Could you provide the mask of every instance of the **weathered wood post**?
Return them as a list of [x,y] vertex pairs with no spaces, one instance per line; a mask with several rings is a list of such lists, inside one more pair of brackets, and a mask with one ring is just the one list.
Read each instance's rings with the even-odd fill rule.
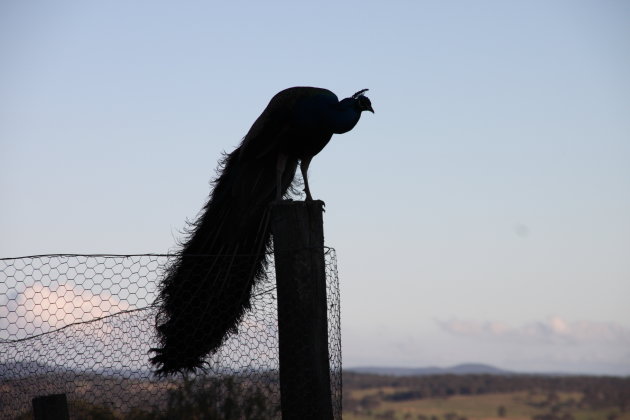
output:
[[278,304],[280,381],[282,420],[327,420],[333,418],[328,345],[327,303],[323,229],[323,201],[303,202],[283,201],[274,204],[272,210],[272,223]]
[[33,411],[35,420],[69,420],[69,415],[66,394],[51,394],[53,395],[40,396],[32,399]]

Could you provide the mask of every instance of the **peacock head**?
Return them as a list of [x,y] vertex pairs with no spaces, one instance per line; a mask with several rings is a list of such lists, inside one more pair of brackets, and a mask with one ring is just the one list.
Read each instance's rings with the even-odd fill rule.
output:
[[369,111],[373,113],[374,113],[374,111],[372,107],[370,99],[364,95],[366,91],[370,90],[368,89],[362,89],[354,94],[352,97],[356,102],[357,103],[360,110],[361,111]]

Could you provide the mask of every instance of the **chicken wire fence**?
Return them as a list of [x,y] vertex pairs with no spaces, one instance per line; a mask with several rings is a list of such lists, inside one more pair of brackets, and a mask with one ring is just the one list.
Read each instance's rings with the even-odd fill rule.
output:
[[[273,256],[266,277],[255,286],[250,309],[240,323],[238,333],[231,335],[217,352],[207,359],[207,371],[193,375],[161,378],[154,375],[149,362],[149,349],[158,345],[155,332],[156,300],[159,282],[175,256],[171,255],[48,255],[0,259],[0,419],[30,419],[33,415],[31,403],[33,397],[66,393],[70,418],[162,419],[171,418],[271,419],[281,417],[280,401],[277,308]],[[334,417],[341,418],[341,353],[339,287],[334,249],[325,248],[330,367]]]

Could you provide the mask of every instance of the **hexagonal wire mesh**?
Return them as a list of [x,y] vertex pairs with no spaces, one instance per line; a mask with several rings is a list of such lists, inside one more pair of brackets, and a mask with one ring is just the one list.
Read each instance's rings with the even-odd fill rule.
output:
[[[209,368],[205,374],[164,379],[155,377],[148,362],[148,349],[157,345],[154,324],[157,309],[153,302],[157,295],[157,285],[172,256],[151,254],[139,255],[80,255],[72,254],[0,259],[0,418],[32,418],[31,399],[37,396],[63,393],[67,395],[71,419],[98,415],[132,419],[197,417],[205,418],[280,418],[277,312],[273,256],[266,280],[257,284],[252,300],[252,307],[240,324],[238,333],[231,336],[215,355],[207,359]],[[341,419],[341,349],[339,291],[335,251],[327,247],[326,256],[330,366],[334,416]]]

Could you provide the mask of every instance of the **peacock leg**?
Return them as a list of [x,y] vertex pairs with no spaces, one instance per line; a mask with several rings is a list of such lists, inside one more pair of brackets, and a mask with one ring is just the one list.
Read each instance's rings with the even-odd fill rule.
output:
[[282,176],[285,170],[287,159],[287,155],[281,153],[278,154],[276,170],[276,200],[281,202],[282,198]]
[[304,191],[306,195],[306,201],[313,201],[310,191],[308,180],[307,172],[312,158],[310,157],[308,158],[302,159],[300,163],[300,167],[304,184]]

